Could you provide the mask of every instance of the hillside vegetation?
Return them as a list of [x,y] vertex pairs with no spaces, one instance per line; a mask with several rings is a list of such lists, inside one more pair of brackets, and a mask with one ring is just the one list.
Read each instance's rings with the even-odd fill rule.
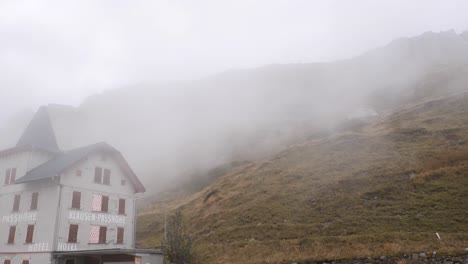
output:
[[[332,135],[311,139],[303,143],[292,146],[271,158],[234,168],[201,191],[176,197],[166,196],[140,213],[138,221],[138,244],[145,247],[160,246],[163,228],[163,212],[182,211],[195,242],[195,249],[199,263],[278,263],[305,262],[316,259],[336,259],[380,255],[390,255],[412,252],[428,252],[451,253],[463,250],[468,243],[468,93],[440,97],[441,93],[427,92],[436,85],[444,84],[439,77],[418,88],[420,92],[435,95],[419,99],[400,110],[366,124],[355,125]],[[441,240],[436,239],[436,231],[440,234]]]

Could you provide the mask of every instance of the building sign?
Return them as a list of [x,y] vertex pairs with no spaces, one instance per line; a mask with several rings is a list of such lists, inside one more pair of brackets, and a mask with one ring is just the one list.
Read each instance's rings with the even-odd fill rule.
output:
[[28,251],[31,252],[36,252],[49,251],[49,244],[47,243],[36,243],[28,245]]
[[27,222],[36,221],[37,215],[36,211],[31,213],[25,213],[6,215],[1,217],[1,222],[4,223],[16,223]]
[[58,243],[57,247],[57,251],[71,251],[78,250],[77,244],[71,243]]
[[91,222],[95,222],[108,223],[125,225],[126,221],[126,220],[125,216],[119,215],[114,215],[98,213],[79,212],[77,211],[71,211],[70,210],[68,219],[71,220],[82,221]]

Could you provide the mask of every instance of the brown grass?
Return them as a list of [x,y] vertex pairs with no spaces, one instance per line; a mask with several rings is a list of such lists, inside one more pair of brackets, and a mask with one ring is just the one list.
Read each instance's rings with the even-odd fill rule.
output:
[[[221,177],[204,189],[191,195],[168,202],[165,208],[183,211],[194,239],[198,263],[280,263],[303,262],[316,259],[335,259],[398,254],[414,252],[458,252],[468,245],[468,211],[463,201],[468,201],[468,145],[462,142],[468,142],[468,95],[460,97],[434,101],[404,110],[363,128],[358,132],[342,132],[331,137],[312,141],[289,148],[269,160],[245,166]],[[139,216],[138,229],[139,245],[148,247],[161,245],[163,206],[152,208]],[[440,242],[434,235],[438,231],[443,238]]]

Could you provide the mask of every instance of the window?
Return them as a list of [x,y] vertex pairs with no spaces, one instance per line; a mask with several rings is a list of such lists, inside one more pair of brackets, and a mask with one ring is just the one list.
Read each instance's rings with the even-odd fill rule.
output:
[[110,185],[110,181],[111,171],[108,169],[104,169],[104,173],[103,184]]
[[78,227],[78,225],[76,224],[70,224],[69,228],[68,243],[77,243]]
[[29,264],[29,260],[24,260],[23,259],[22,264]]
[[16,227],[17,226],[10,226],[8,240],[7,244],[8,243],[9,244],[14,244],[15,239]]
[[103,226],[101,226],[99,232],[99,243],[106,243],[107,227]]
[[33,194],[32,192],[32,197],[31,201],[30,210],[35,210],[37,209],[38,201],[38,197],[39,193],[38,192],[34,192]]
[[120,227],[118,227],[117,230],[117,236],[116,243],[119,244],[123,244],[124,238],[124,228]]
[[118,214],[123,215],[125,214],[125,204],[126,200],[124,199],[119,199],[119,205]]
[[82,175],[82,171],[80,170],[76,170],[75,175],[79,177],[83,176]]
[[102,183],[102,168],[100,167],[96,167],[95,169],[95,173],[94,182],[97,183]]
[[80,209],[81,205],[81,192],[73,191],[72,204],[72,209]]
[[33,242],[34,226],[35,225],[28,225],[27,230],[26,238],[25,242],[27,243],[31,243]]
[[92,211],[107,212],[108,212],[109,197],[101,195],[95,194],[94,193],[93,198]]
[[95,173],[94,182],[97,183],[101,184],[110,185],[110,183],[111,171],[108,169],[104,169],[100,167],[96,167],[95,169]]
[[103,244],[106,243],[107,227],[103,226],[91,226],[89,239],[89,243],[99,243]]
[[13,211],[15,212],[19,211],[20,201],[21,196],[19,195],[15,195],[14,200],[13,207]]
[[66,259],[65,264],[75,264],[75,262],[76,264],[75,259]]
[[6,171],[4,183],[6,185],[14,184],[15,183],[16,173],[16,168],[10,168],[12,169],[7,169]]
[[126,181],[125,180],[121,180],[121,185],[124,186],[126,185]]
[[6,260],[5,259],[4,264],[11,264],[11,260]]

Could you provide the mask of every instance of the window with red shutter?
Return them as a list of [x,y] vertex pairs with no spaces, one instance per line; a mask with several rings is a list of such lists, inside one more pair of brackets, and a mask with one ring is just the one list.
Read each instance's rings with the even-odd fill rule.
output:
[[10,244],[14,244],[15,239],[16,227],[17,226],[10,226],[8,239],[7,243]]
[[39,193],[37,192],[33,192],[35,193],[32,193],[31,205],[30,208],[31,210],[35,210],[37,209],[38,201],[38,197]]
[[124,199],[119,199],[119,207],[118,214],[123,215],[125,214],[125,206],[126,200]]
[[19,195],[15,195],[14,200],[13,207],[13,211],[15,212],[19,211],[20,201],[21,196]]
[[103,184],[110,185],[110,181],[111,171],[108,169],[104,169],[104,173]]
[[118,227],[117,230],[117,239],[116,243],[121,244],[123,244],[124,238],[124,228],[120,227]]
[[97,183],[102,183],[102,168],[100,167],[96,167],[95,170],[95,175],[94,182]]
[[81,192],[74,191],[73,193],[72,202],[72,209],[80,209],[81,205]]
[[99,229],[99,243],[104,243],[102,244],[106,243],[107,227],[103,226],[102,225]]
[[35,225],[28,225],[27,230],[26,238],[25,242],[27,243],[31,243],[33,242],[34,226]]
[[101,211],[102,212],[108,212],[109,197],[107,196],[102,196]]
[[82,175],[82,171],[80,170],[76,170],[75,174],[77,175],[75,176],[81,177]]
[[69,227],[68,243],[77,243],[78,227],[78,225],[76,224],[71,224]]

